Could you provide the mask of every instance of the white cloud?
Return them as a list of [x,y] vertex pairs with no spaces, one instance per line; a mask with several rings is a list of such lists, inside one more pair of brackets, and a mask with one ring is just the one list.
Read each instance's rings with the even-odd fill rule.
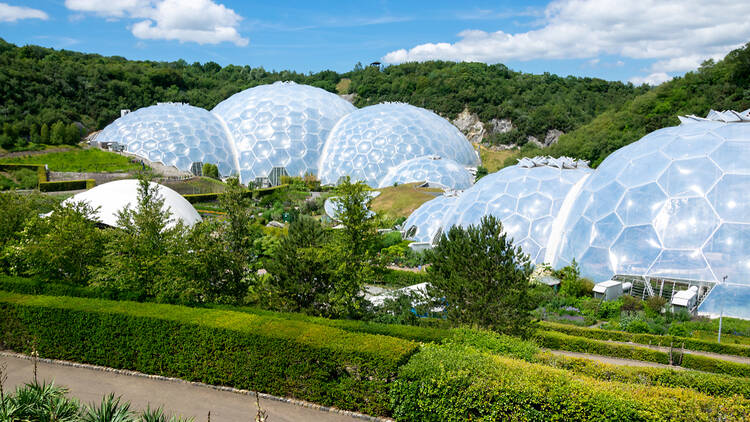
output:
[[122,18],[143,19],[134,23],[130,28],[134,36],[140,39],[155,39],[176,40],[182,42],[194,42],[200,44],[216,44],[224,42],[231,42],[239,46],[248,45],[248,39],[241,36],[237,29],[242,17],[232,10],[211,0],[193,0],[188,2],[177,0],[112,0],[108,2],[97,0],[66,0],[66,5],[70,10],[93,13],[110,18]]
[[673,78],[666,73],[662,72],[653,73],[644,77],[633,77],[629,79],[629,83],[630,82],[637,86],[644,84],[655,86],[672,79]]
[[680,72],[694,69],[706,58],[720,58],[732,49],[741,46],[750,39],[750,3],[724,0],[709,2],[697,0],[645,0],[624,2],[616,0],[559,0],[549,4],[545,10],[541,27],[530,31],[512,34],[501,31],[491,32],[467,30],[458,34],[459,40],[454,43],[429,43],[388,53],[381,59],[387,63],[430,60],[475,61],[492,63],[513,60],[554,59],[594,59],[603,55],[618,55],[624,58],[656,60],[651,69],[652,74],[643,78],[654,82],[659,79],[656,75],[668,72]]
[[13,22],[24,19],[37,19],[46,20],[50,17],[44,11],[27,7],[19,6],[13,6],[6,3],[0,3],[0,22]]

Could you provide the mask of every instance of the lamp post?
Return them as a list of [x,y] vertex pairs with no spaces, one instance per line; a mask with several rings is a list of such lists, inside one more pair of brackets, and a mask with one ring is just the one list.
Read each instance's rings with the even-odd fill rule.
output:
[[[722,296],[721,301],[721,309],[720,316],[718,333],[718,337],[717,342],[720,343],[721,341],[722,322],[723,318],[724,304],[724,299]],[[728,276],[726,275],[725,275],[722,280],[722,285],[724,285]]]

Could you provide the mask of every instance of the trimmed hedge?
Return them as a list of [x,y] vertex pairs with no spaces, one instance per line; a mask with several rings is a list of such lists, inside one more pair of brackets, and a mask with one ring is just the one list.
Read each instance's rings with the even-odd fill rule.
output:
[[588,328],[548,322],[545,321],[540,323],[543,328],[579,337],[585,337],[600,340],[609,340],[625,342],[630,342],[642,344],[668,346],[672,343],[676,347],[684,345],[685,349],[723,354],[734,355],[746,357],[750,357],[750,346],[743,345],[719,343],[691,338],[671,336],[662,336],[650,334],[638,334],[619,331]]
[[0,170],[12,170],[22,168],[27,168],[36,171],[39,183],[47,182],[47,175],[46,166],[42,164],[20,164],[0,163]]
[[575,374],[588,376],[599,380],[624,382],[647,385],[688,388],[713,396],[730,397],[736,394],[750,399],[750,379],[719,374],[713,374],[687,370],[677,370],[669,368],[637,367],[614,365],[596,362],[585,358],[579,358],[556,355],[545,351],[535,356],[540,362],[553,367],[563,369]]
[[428,275],[423,272],[417,272],[385,268],[375,274],[373,281],[374,284],[379,284],[394,287],[405,287],[429,281],[428,280]]
[[588,421],[592,420],[641,421],[647,420],[694,421],[743,421],[750,413],[750,401],[741,397],[713,397],[687,389],[650,386],[604,381],[588,377],[572,375],[566,371],[539,364],[483,353],[469,347],[427,345],[399,370],[399,376],[390,391],[394,418],[399,421],[497,421],[502,420],[525,421]]
[[39,182],[39,190],[42,192],[54,192],[74,190],[90,189],[97,185],[94,179],[81,179],[79,180],[56,181],[50,182]]
[[44,357],[69,360],[174,377],[217,385],[225,385],[307,400],[326,405],[378,415],[389,415],[388,391],[400,365],[418,350],[417,343],[390,337],[348,332],[331,327],[294,320],[284,320],[237,312],[168,305],[43,296],[31,296],[0,292],[0,346],[28,354],[32,339],[37,339],[39,354]]
[[[226,305],[206,305],[207,308],[240,312],[283,320],[298,320],[336,328],[351,332],[356,332],[383,335],[421,342],[439,342],[450,335],[450,330],[439,328],[423,327],[404,325],[386,324],[352,320],[338,320],[319,317],[314,317],[299,313],[286,313],[263,310],[251,307],[241,307]],[[136,301],[142,302],[148,299],[144,292],[137,292],[123,291],[101,287],[83,286],[75,286],[66,284],[46,282],[34,279],[0,274],[0,290],[10,292],[35,295],[66,296],[98,299]]]
[[552,331],[540,331],[536,332],[536,339],[541,346],[549,349],[585,353],[596,354],[606,356],[665,364],[669,364],[669,354],[660,351],[647,348],[599,341],[582,337],[578,337]]
[[217,201],[221,193],[204,193],[200,194],[184,194],[182,195],[186,200],[192,204],[203,202]]
[[[648,348],[615,343],[568,335],[563,333],[551,331],[538,331],[535,336],[541,346],[552,349],[595,354],[606,356],[652,362],[664,364],[669,364],[669,353]],[[740,377],[750,377],[750,365],[704,356],[687,353],[675,353],[673,361],[680,366],[685,368]]]

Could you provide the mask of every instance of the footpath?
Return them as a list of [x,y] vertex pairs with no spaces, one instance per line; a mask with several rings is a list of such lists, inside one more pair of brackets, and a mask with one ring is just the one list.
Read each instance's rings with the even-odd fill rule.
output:
[[[246,422],[255,420],[257,410],[255,396],[237,391],[224,390],[201,384],[128,373],[104,368],[45,360],[38,361],[37,377],[41,381],[54,381],[55,385],[68,387],[70,397],[75,397],[85,404],[100,403],[102,398],[111,393],[121,396],[123,401],[129,401],[133,410],[162,407],[166,413],[193,418],[195,422],[206,421],[209,410],[212,422]],[[262,395],[259,404],[267,413],[267,422],[287,422],[310,421],[333,422],[374,421],[383,420],[364,415],[328,409],[309,403]],[[0,352],[0,362],[7,365],[6,391],[11,391],[33,379],[33,362],[27,357],[12,353]]]

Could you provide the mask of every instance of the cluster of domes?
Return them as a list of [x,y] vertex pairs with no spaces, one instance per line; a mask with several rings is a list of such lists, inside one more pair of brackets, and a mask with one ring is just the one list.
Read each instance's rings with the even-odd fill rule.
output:
[[[437,199],[427,202],[406,221],[403,231],[416,241],[435,243],[437,234],[455,225],[466,226],[479,223],[483,216],[491,214],[500,219],[506,231],[536,263],[548,263],[555,267],[567,265],[575,259],[584,275],[598,281],[606,280],[616,274],[663,277],[720,282],[725,275],[734,283],[750,285],[750,197],[747,193],[750,182],[750,110],[743,112],[711,112],[707,118],[681,117],[682,125],[658,130],[611,154],[595,171],[573,159],[526,158],[516,165],[487,176],[455,199]],[[436,229],[435,219],[440,221],[440,229]]]
[[[219,103],[211,112],[187,105],[166,103],[137,110],[118,119],[103,130],[96,141],[121,144],[127,152],[189,172],[196,163],[211,163],[217,165],[222,176],[238,175],[243,183],[270,178],[272,174],[295,176],[317,175],[324,184],[336,184],[345,176],[368,183],[372,188],[387,184],[427,181],[458,189],[468,188],[473,178],[467,169],[479,165],[478,155],[462,133],[448,121],[427,110],[402,103],[385,103],[358,109],[338,96],[319,88],[288,82],[278,82],[244,90]],[[388,174],[397,166],[418,158],[424,158],[410,163],[405,174]],[[429,161],[434,156],[442,159]]]

